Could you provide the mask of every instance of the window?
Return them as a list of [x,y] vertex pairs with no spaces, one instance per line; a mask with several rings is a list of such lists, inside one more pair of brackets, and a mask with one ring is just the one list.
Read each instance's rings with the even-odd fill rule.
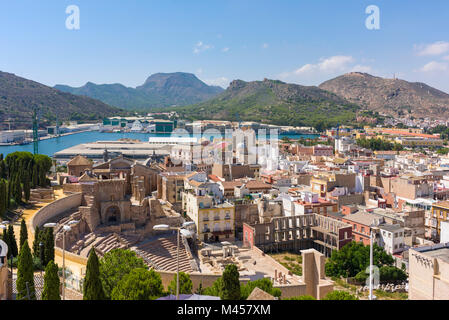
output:
[[361,227],[361,232],[364,233],[365,232],[365,228],[363,227]]

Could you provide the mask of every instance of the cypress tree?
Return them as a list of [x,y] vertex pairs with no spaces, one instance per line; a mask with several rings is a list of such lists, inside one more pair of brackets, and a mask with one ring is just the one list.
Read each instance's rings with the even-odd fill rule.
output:
[[14,185],[13,192],[13,196],[15,200],[16,204],[20,204],[22,201],[22,189],[19,175],[16,175],[15,177],[13,187]]
[[0,179],[2,179],[6,178],[6,169],[5,162],[3,158],[3,154],[0,154]]
[[44,245],[44,257],[43,266],[47,265],[50,261],[54,261],[55,257],[54,239],[53,230],[52,228],[47,228],[46,232],[45,232],[43,241]]
[[60,291],[60,281],[58,273],[58,266],[52,261],[50,261],[45,269],[44,284],[44,288],[42,294],[42,300],[61,300]]
[[36,257],[40,257],[40,251],[39,253],[40,247],[39,249],[40,237],[40,230],[38,226],[36,226],[35,233],[34,232],[33,250],[33,256]]
[[8,181],[7,184],[7,208],[9,209],[11,206],[12,188],[12,181]]
[[21,222],[20,233],[20,248],[22,248],[23,244],[28,240],[28,236],[27,227],[24,219],[23,218]]
[[16,286],[17,284],[17,298],[21,300],[35,300],[36,298],[35,294],[34,279],[34,273],[33,260],[30,249],[27,242],[25,242],[22,247],[18,258],[17,279]]
[[24,174],[23,188],[24,196],[26,202],[28,202],[30,198],[30,191],[31,187],[30,184],[30,179],[29,174],[26,170]]
[[36,163],[34,162],[32,174],[32,187],[35,188],[38,186],[39,178],[38,171],[38,167]]
[[239,300],[241,296],[241,291],[239,277],[239,273],[237,268],[235,264],[230,264],[226,266],[222,276],[222,288],[220,296],[221,300]]
[[8,242],[9,247],[9,251],[10,253],[13,257],[17,257],[18,255],[18,249],[16,240],[13,227],[11,224],[8,227],[8,238],[9,244]]
[[92,247],[90,251],[86,269],[86,275],[84,280],[83,289],[83,300],[105,300],[105,295],[100,278],[99,261],[94,248]]
[[0,216],[3,216],[6,211],[6,199],[5,195],[6,191],[6,187],[5,180],[0,177]]

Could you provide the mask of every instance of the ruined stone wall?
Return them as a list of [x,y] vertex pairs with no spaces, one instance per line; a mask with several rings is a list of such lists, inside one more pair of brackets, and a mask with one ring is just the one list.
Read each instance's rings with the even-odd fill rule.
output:
[[70,195],[66,197],[59,199],[41,208],[33,217],[31,221],[32,231],[34,234],[34,229],[38,226],[40,227],[48,221],[62,213],[71,209],[76,208],[80,206],[82,201],[82,193],[75,193],[77,194]]

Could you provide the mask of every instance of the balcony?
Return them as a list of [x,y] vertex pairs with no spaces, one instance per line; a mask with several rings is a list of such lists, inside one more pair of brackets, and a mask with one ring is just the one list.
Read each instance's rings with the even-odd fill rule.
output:
[[202,233],[210,233],[210,229],[208,228],[204,228],[206,229],[203,229]]
[[220,219],[220,217],[219,216],[215,216],[214,219],[214,221],[219,221]]
[[225,216],[225,220],[231,220],[231,217],[229,216]]
[[209,221],[209,217],[203,217],[203,220],[201,221],[208,222]]

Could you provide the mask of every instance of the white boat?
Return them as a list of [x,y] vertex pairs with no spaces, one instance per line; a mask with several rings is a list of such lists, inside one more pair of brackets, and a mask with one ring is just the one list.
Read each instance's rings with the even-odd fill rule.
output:
[[135,120],[137,121],[134,121],[130,130],[132,132],[141,132],[145,129],[144,128],[140,121],[139,120]]

